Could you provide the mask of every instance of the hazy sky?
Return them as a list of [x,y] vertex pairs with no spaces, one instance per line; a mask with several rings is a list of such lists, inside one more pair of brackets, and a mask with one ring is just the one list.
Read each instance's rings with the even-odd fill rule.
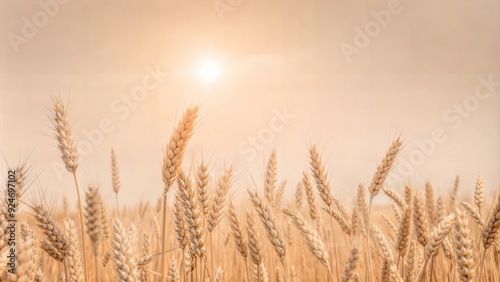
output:
[[[1,2],[0,93],[0,148],[10,165],[28,159],[38,183],[32,187],[34,191],[44,189],[50,199],[59,199],[63,194],[75,199],[70,175],[53,168],[61,162],[49,120],[52,93],[68,101],[73,131],[84,152],[79,173],[83,187],[96,181],[105,196],[110,197],[110,149],[116,149],[122,175],[122,201],[129,203],[157,198],[162,191],[161,170],[162,149],[184,109],[201,102],[200,122],[187,150],[185,170],[204,159],[209,161],[215,177],[227,163],[234,162],[239,170],[232,192],[237,195],[254,182],[262,186],[265,161],[273,147],[277,149],[279,180],[287,179],[290,191],[294,190],[303,170],[308,168],[307,147],[315,143],[323,154],[335,194],[349,201],[359,182],[368,183],[393,136],[401,132],[405,144],[390,186],[399,191],[404,180],[420,188],[427,178],[442,192],[449,190],[456,174],[460,175],[462,192],[471,194],[477,175],[483,174],[487,191],[498,189],[500,165],[500,9],[498,1],[260,1],[80,1],[23,1],[5,0]],[[209,59],[220,67],[220,76],[210,84],[201,80],[197,69]]]

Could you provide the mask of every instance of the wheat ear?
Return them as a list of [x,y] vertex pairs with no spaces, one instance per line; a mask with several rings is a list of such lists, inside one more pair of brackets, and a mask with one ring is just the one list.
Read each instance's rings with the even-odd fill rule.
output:
[[[143,235],[143,247],[140,261],[144,261],[144,262],[155,257],[151,255],[151,241],[149,236],[146,232]],[[145,264],[141,265],[140,270],[140,281],[143,282],[149,282],[150,278],[149,271],[149,267],[146,262]]]
[[484,224],[483,219],[482,221],[481,216],[479,213],[472,205],[465,201],[462,201],[460,202],[465,211],[471,216],[478,225],[483,226]]
[[99,263],[100,250],[101,230],[102,229],[101,222],[101,208],[99,200],[100,196],[97,186],[93,185],[90,185],[86,193],[85,221],[87,229],[87,232],[91,241],[95,262],[95,269],[96,281],[99,281],[99,274],[100,270]]
[[169,268],[168,277],[171,282],[179,282],[180,280],[179,272],[177,267],[177,263],[175,259],[176,258],[172,258]]
[[61,255],[64,258],[69,247],[68,241],[66,237],[52,216],[49,212],[43,205],[37,205],[33,207],[35,214],[35,218],[37,222],[37,225],[41,228],[42,232],[46,237],[46,243],[55,248]]
[[114,225],[113,252],[114,256],[115,268],[118,278],[118,281],[123,282],[137,282],[139,277],[138,272],[137,265],[134,258],[135,253],[131,246],[130,241],[124,227],[122,223],[117,219]]
[[264,187],[265,196],[269,204],[273,206],[274,204],[274,191],[276,187],[277,161],[277,157],[276,150],[273,150],[268,160],[266,168],[266,173]]
[[119,170],[117,158],[114,150],[112,148],[111,153],[111,162],[112,182],[112,189],[115,194],[116,206],[116,211],[119,216],[120,216],[120,212],[118,198],[118,194],[120,190],[121,186]]
[[443,241],[450,232],[453,227],[454,223],[454,219],[455,215],[451,214],[442,221],[431,231],[431,235],[427,244],[425,247],[425,261],[423,266],[420,272],[418,281],[424,278],[427,264],[435,257],[439,248],[441,244],[442,246]]
[[480,174],[477,178],[475,189],[474,196],[475,203],[478,208],[478,211],[481,216],[481,208],[484,202],[483,180],[483,178]]
[[180,194],[184,212],[184,216],[187,224],[190,237],[192,251],[199,257],[203,257],[206,251],[204,241],[205,236],[205,232],[203,227],[202,214],[201,210],[199,206],[198,199],[195,188],[193,186],[190,179],[180,170],[178,176],[178,190]]
[[74,173],[77,169],[79,164],[79,155],[74,144],[74,140],[72,136],[71,129],[68,120],[67,114],[67,110],[64,104],[59,97],[53,97],[53,101],[54,115],[51,119],[56,133],[56,137],[63,162],[65,163],[66,168],[70,173]]
[[381,187],[382,191],[395,203],[401,208],[404,208],[406,204],[405,203],[403,199],[392,190],[386,187]]
[[216,190],[212,198],[211,206],[208,214],[207,221],[207,228],[209,232],[212,232],[221,219],[226,207],[229,190],[231,186],[231,183],[233,171],[233,165],[230,165],[225,171],[218,181]]
[[282,262],[285,260],[286,252],[286,246],[280,234],[274,214],[271,209],[267,201],[263,199],[259,192],[250,190],[248,190],[250,200],[253,204],[255,209],[260,217],[261,221],[264,226],[269,239],[275,250],[279,258]]
[[229,224],[231,232],[235,240],[236,246],[238,251],[242,256],[245,259],[245,261],[248,255],[247,242],[245,236],[244,238],[243,230],[240,224],[233,204],[230,204],[229,207],[228,212]]
[[179,247],[184,250],[188,244],[189,240],[188,229],[184,215],[184,212],[182,204],[182,200],[179,192],[176,192],[174,198],[174,221],[175,225],[174,228],[176,235],[177,242]]
[[402,281],[402,280],[396,266],[392,252],[386,238],[380,230],[379,228],[372,225],[370,230],[374,230],[373,235],[378,243],[383,256],[384,262],[383,272],[387,273],[387,276],[391,278],[394,281]]
[[348,282],[353,278],[356,268],[357,267],[360,254],[358,249],[355,245],[351,250],[347,261],[345,265],[344,271],[341,277],[342,281],[343,282]]
[[444,218],[445,211],[444,204],[444,200],[442,196],[440,195],[439,195],[436,202],[436,210],[435,208],[436,214],[436,222],[441,222]]
[[451,214],[442,221],[431,231],[431,235],[427,244],[426,249],[426,257],[431,257],[436,256],[437,252],[443,241],[448,235],[454,225],[455,215]]
[[310,158],[310,164],[312,173],[318,190],[322,199],[326,206],[330,208],[333,202],[330,185],[324,165],[322,162],[318,152],[315,146],[311,146],[309,150]]
[[303,183],[299,181],[296,187],[294,195],[295,203],[297,210],[301,210],[303,202]]
[[66,261],[69,271],[69,280],[72,282],[83,282],[83,272],[81,262],[81,256],[80,252],[78,248],[79,243],[78,240],[77,229],[74,221],[69,219],[65,221],[65,234],[68,239],[69,243],[69,248],[67,252]]
[[108,239],[110,234],[109,225],[109,218],[108,218],[106,206],[102,197],[101,195],[99,198],[100,207],[101,223],[102,230],[102,234],[106,240]]
[[329,268],[328,257],[329,257],[323,242],[317,233],[304,219],[301,215],[289,207],[283,208],[283,212],[289,216],[306,241],[308,246],[310,250],[314,255],[325,267]]
[[214,282],[223,282],[223,271],[221,267],[219,266],[217,269]]
[[454,248],[456,256],[457,270],[459,274],[460,280],[465,281],[472,281],[475,275],[475,264],[474,247],[471,238],[467,219],[464,213],[460,209],[456,209],[456,216],[454,232]]
[[428,241],[427,221],[426,219],[424,207],[422,201],[422,200],[418,195],[414,195],[414,224],[415,232],[417,237],[417,241],[424,247],[425,247]]
[[379,192],[384,183],[387,176],[391,169],[399,151],[402,145],[400,138],[398,136],[391,144],[380,164],[378,166],[371,183],[369,187],[369,191],[372,198],[376,196]]
[[343,232],[350,236],[351,233],[351,228],[349,222],[347,218],[331,208],[324,208],[324,210],[338,222]]
[[303,172],[303,179],[302,179],[304,186],[306,194],[307,201],[309,206],[309,212],[310,216],[313,221],[317,219],[318,217],[318,213],[315,199],[313,187],[310,180],[309,176],[307,172]]
[[406,185],[405,192],[405,199],[408,204],[404,206],[404,211],[403,216],[400,221],[397,240],[396,247],[400,254],[403,258],[405,256],[408,249],[411,237],[413,209],[413,205],[410,204],[412,203],[413,191],[408,184]]
[[432,186],[429,180],[426,180],[425,187],[425,204],[427,212],[429,222],[431,227],[435,226],[438,222],[436,222],[436,215],[434,199],[434,194]]
[[260,235],[257,229],[257,227],[255,223],[255,220],[252,213],[247,211],[246,215],[247,217],[247,225],[248,243],[248,247],[251,258],[254,264],[257,266],[261,264],[263,259],[261,248],[260,238],[259,240]]
[[489,248],[495,241],[497,238],[499,234],[500,230],[500,195],[498,195],[496,205],[495,205],[493,210],[490,215],[488,222],[488,223],[485,228],[483,234],[483,245],[485,249]]
[[208,166],[202,162],[199,166],[196,175],[196,186],[198,193],[198,197],[201,208],[205,217],[207,217],[209,212],[210,206],[210,192],[208,187],[210,180],[208,170]]

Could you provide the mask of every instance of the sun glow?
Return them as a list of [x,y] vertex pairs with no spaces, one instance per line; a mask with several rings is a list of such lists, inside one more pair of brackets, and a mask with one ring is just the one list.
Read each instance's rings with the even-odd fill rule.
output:
[[215,81],[220,75],[221,71],[220,67],[215,61],[211,60],[205,60],[199,65],[198,74],[199,77],[203,82],[208,83]]

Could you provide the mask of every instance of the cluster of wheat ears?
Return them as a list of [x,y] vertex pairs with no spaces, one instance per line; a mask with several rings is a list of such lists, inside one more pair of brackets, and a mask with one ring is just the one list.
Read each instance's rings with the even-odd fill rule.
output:
[[[427,182],[421,192],[407,184],[402,195],[384,186],[385,179],[391,171],[402,145],[400,138],[396,136],[378,166],[369,185],[360,184],[352,204],[345,205],[333,193],[325,166],[315,146],[309,148],[310,161],[293,193],[286,193],[287,183],[277,181],[277,154],[273,150],[266,164],[263,189],[237,189],[248,196],[240,203],[230,198],[237,188],[233,188],[233,166],[229,165],[214,176],[207,163],[191,164],[192,174],[181,169],[184,153],[195,128],[199,107],[194,106],[187,109],[178,123],[163,151],[162,174],[164,185],[155,208],[141,202],[135,209],[124,209],[119,207],[120,175],[117,155],[111,151],[112,188],[116,196],[116,206],[111,210],[106,206],[96,185],[88,185],[83,202],[77,175],[79,158],[67,116],[67,108],[60,98],[54,97],[51,119],[64,165],[73,177],[78,199],[77,213],[73,215],[65,201],[62,210],[53,210],[42,200],[23,201],[28,168],[25,164],[17,167],[16,189],[18,205],[27,207],[24,212],[17,212],[16,261],[15,274],[8,265],[9,240],[7,201],[0,201],[0,281],[128,281],[431,281],[500,281],[500,246],[498,238],[500,225],[500,194],[485,201],[482,179],[479,175],[472,199],[458,200],[458,177],[449,195],[435,195],[431,183]],[[382,192],[392,201],[392,205],[373,205],[373,199]],[[295,196],[287,204],[284,198],[286,194]]]

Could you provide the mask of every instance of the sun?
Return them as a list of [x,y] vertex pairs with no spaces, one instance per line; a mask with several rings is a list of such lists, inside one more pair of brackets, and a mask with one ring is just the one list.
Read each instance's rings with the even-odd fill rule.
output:
[[220,65],[216,62],[214,60],[208,59],[201,62],[198,69],[198,75],[200,79],[201,80],[206,83],[210,83],[214,81],[220,76],[221,70]]

